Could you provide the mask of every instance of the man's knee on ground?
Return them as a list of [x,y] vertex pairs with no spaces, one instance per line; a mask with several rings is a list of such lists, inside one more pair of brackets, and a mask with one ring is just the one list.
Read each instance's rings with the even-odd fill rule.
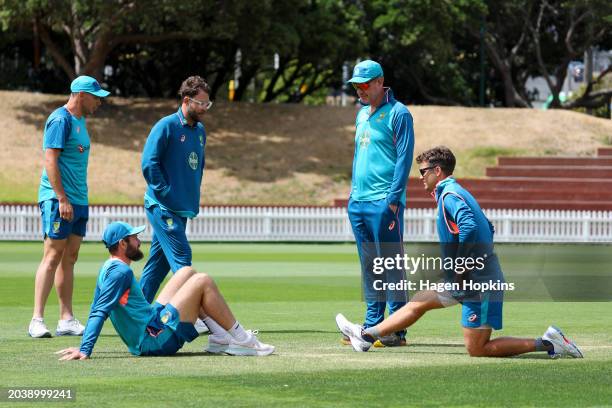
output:
[[489,354],[487,354],[485,348],[478,345],[471,344],[473,345],[467,344],[466,347],[468,354],[472,357],[485,357]]
[[466,344],[466,348],[470,356],[475,357],[483,357],[498,356],[500,351],[498,346],[493,341],[488,341],[482,345],[476,344],[477,343]]

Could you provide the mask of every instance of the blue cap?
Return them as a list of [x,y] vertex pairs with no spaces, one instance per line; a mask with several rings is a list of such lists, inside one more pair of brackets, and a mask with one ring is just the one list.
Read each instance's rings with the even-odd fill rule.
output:
[[95,78],[88,76],[80,76],[72,81],[70,88],[72,92],[85,92],[89,93],[98,97],[106,97],[111,93],[103,89]]
[[368,82],[374,79],[379,77],[383,77],[383,72],[382,68],[380,64],[374,61],[370,60],[364,60],[357,64],[354,68],[353,73],[353,77],[347,82],[352,83],[363,83]]
[[112,246],[121,240],[131,235],[139,234],[147,227],[144,225],[137,227],[133,227],[129,224],[124,222],[113,222],[107,226],[103,234],[103,238],[102,239],[106,246],[108,248]]

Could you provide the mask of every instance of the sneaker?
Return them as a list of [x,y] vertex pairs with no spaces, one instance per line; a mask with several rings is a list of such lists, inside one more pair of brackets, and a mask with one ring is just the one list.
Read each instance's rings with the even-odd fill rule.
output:
[[342,333],[349,338],[352,346],[355,351],[362,352],[367,352],[372,345],[373,344],[362,338],[361,334],[362,328],[360,325],[352,323],[345,318],[342,314],[338,314],[335,319],[337,326]]
[[50,338],[52,337],[51,333],[48,329],[42,318],[32,318],[32,319],[29,325],[28,332],[29,336],[33,338]]
[[226,332],[222,334],[211,334],[208,338],[208,346],[203,351],[213,354],[225,354],[229,347],[232,337],[229,333]]
[[576,358],[583,358],[583,354],[576,344],[565,336],[559,328],[554,326],[550,326],[541,338],[544,340],[550,341],[553,345],[555,351],[549,352],[550,358],[555,358],[565,356],[570,356]]
[[257,331],[249,331],[246,332],[250,335],[247,340],[242,342],[238,342],[233,337],[230,341],[229,346],[225,352],[226,354],[238,356],[266,356],[272,354],[276,350],[274,346],[260,342],[256,337]]
[[209,333],[210,331],[208,327],[202,320],[198,318],[195,323],[194,326],[199,335],[206,334],[204,333]]
[[393,333],[393,334],[381,337],[374,342],[373,346],[377,348],[392,347],[399,347],[406,346],[406,340],[398,336],[397,334]]
[[66,335],[75,336],[81,336],[86,328],[80,323],[78,319],[73,318],[68,320],[59,320],[56,330],[56,336],[62,336]]
[[351,342],[349,337],[343,334],[340,340],[340,343],[343,345],[351,345]]

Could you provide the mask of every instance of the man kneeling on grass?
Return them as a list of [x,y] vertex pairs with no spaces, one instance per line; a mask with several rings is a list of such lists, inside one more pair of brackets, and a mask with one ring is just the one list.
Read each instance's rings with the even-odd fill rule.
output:
[[352,346],[356,351],[365,352],[379,338],[404,329],[415,323],[428,311],[458,304],[462,304],[462,322],[465,345],[470,356],[489,357],[512,356],[535,351],[547,351],[551,357],[566,356],[583,358],[580,349],[556,327],[550,326],[543,336],[535,339],[530,338],[499,337],[491,340],[492,329],[501,330],[502,324],[503,290],[472,290],[477,286],[483,287],[486,282],[505,283],[499,262],[493,250],[493,227],[472,195],[455,181],[452,177],[456,161],[452,152],[444,146],[438,146],[423,153],[416,158],[425,190],[433,195],[437,204],[437,230],[440,241],[443,259],[466,260],[466,255],[480,260],[482,267],[473,268],[469,271],[454,269],[446,271],[445,287],[451,288],[446,291],[427,290],[416,293],[407,304],[378,325],[365,329],[358,325],[350,322],[341,314],[336,315],[336,322],[341,332],[350,338]]
[[125,222],[114,222],[108,225],[103,235],[103,240],[111,255],[100,270],[90,313],[80,347],[61,350],[56,353],[62,356],[60,360],[82,360],[90,357],[105,320],[109,317],[117,332],[132,354],[140,356],[165,356],[175,354],[186,342],[190,342],[199,336],[193,325],[199,316],[206,314],[205,321],[211,331],[207,352],[218,354],[266,356],[274,352],[274,347],[260,342],[253,332],[244,330],[234,317],[214,282],[208,275],[188,269],[177,272],[169,281],[153,305],[147,302],[130,266],[131,261],[138,261],[144,257],[139,248],[141,243],[137,235],[144,230],[144,226],[134,228]]

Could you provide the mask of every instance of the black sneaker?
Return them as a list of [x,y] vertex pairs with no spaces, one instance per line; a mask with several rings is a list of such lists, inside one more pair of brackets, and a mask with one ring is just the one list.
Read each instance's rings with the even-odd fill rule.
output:
[[378,348],[389,347],[399,347],[406,346],[406,339],[402,338],[395,334],[385,336],[381,337],[374,342],[373,346]]

